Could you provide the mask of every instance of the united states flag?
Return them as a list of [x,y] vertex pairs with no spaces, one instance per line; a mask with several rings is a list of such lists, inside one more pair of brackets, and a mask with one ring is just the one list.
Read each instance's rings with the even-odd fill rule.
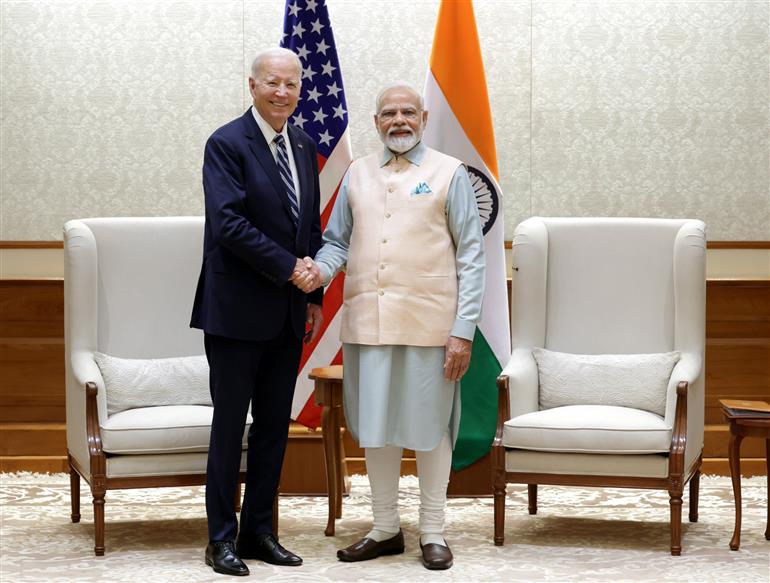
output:
[[[321,228],[325,228],[332,210],[340,183],[352,159],[347,110],[340,68],[327,7],[324,0],[287,0],[281,45],[297,53],[302,63],[302,85],[299,105],[289,121],[304,130],[317,144],[320,175],[321,215]],[[325,292],[323,309],[324,325],[316,341],[304,346],[292,409],[292,418],[308,427],[317,427],[320,423],[320,410],[314,403],[312,382],[307,378],[311,368],[341,363],[341,346],[339,341],[340,321],[344,275],[340,274],[331,283]]]

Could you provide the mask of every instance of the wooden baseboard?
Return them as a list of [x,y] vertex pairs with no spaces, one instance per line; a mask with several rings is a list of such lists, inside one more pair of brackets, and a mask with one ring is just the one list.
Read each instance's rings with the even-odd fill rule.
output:
[[0,456],[66,456],[66,423],[42,423],[0,423]]
[[[730,476],[729,462],[727,458],[704,458],[701,471],[703,475]],[[767,467],[765,458],[751,458],[741,457],[741,475],[745,477],[760,476],[765,476],[767,472]]]
[[[728,458],[729,430],[729,426],[725,424],[717,425],[706,425],[704,435],[704,458]],[[748,437],[743,439],[740,449],[742,459],[755,458],[764,458],[766,454],[765,447],[765,440],[754,437]]]
[[69,467],[66,456],[0,456],[0,472],[20,472],[25,471],[39,473],[54,473],[69,472]]

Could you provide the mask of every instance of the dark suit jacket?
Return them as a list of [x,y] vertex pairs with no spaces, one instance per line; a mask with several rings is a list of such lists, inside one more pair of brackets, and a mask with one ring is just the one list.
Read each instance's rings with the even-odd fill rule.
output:
[[205,198],[205,225],[203,261],[192,312],[191,326],[211,334],[244,340],[266,340],[279,335],[288,315],[297,337],[304,335],[307,300],[321,305],[322,289],[307,295],[288,282],[298,257],[314,256],[321,245],[319,182],[315,142],[301,130],[289,125],[288,131],[299,178],[300,206],[299,225],[295,228],[276,163],[250,109],[244,115],[215,131],[206,143],[203,168],[203,183]]

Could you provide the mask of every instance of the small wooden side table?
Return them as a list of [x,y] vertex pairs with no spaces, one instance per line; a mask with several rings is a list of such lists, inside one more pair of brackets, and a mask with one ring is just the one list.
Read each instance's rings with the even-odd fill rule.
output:
[[[740,534],[742,514],[740,460],[740,446],[744,437],[757,437],[765,439],[766,447],[766,459],[768,474],[770,478],[770,417],[739,415],[733,414],[721,400],[723,416],[729,424],[730,434],[728,453],[731,476],[735,502],[735,524],[733,536],[729,544],[731,550],[738,551],[740,544]],[[765,538],[770,541],[770,483],[768,489],[768,517]]]
[[341,427],[343,396],[342,380],[343,370],[342,364],[312,369],[308,377],[315,382],[315,403],[322,407],[322,436],[325,459],[329,507],[328,519],[325,531],[325,536],[333,536],[335,532],[335,519],[341,517],[342,499],[347,475],[344,450],[340,433]]

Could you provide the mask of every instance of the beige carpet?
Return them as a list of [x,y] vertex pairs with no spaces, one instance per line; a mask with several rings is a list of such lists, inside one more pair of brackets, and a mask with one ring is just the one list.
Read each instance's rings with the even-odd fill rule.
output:
[[[415,478],[402,478],[402,521],[407,543],[406,554],[353,565],[337,562],[335,552],[365,532],[370,522],[367,479],[356,475],[334,538],[323,535],[327,512],[326,498],[281,498],[281,541],[306,559],[301,568],[280,568],[249,560],[252,578],[243,580],[294,582],[357,581],[755,581],[770,581],[770,542],[764,539],[767,487],[766,478],[745,479],[742,547],[737,553],[727,549],[733,526],[733,502],[728,478],[702,478],[699,523],[683,525],[683,556],[671,557],[668,552],[668,499],[663,493],[636,490],[540,487],[539,515],[527,515],[525,486],[509,486],[505,547],[492,545],[492,499],[450,499],[446,537],[455,554],[455,566],[446,572],[429,572],[420,565],[417,538],[418,495]],[[203,488],[110,491],[107,498],[106,557],[94,558],[92,516],[89,494],[84,487],[81,524],[69,522],[69,487],[66,475],[4,474],[0,476],[2,521],[0,525],[0,580],[4,583],[71,581],[115,582],[124,581],[163,582],[231,581],[235,579],[215,574],[203,564],[206,530]]]

